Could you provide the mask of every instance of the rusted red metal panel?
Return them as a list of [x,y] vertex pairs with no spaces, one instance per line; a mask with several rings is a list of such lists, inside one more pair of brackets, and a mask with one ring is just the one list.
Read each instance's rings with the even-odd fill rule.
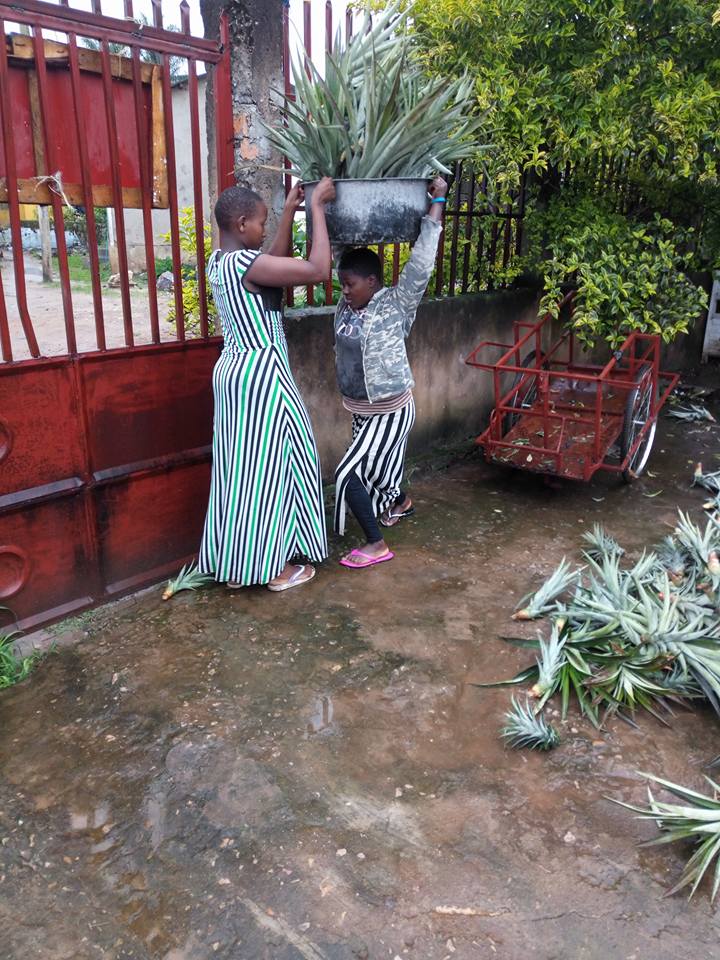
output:
[[192,341],[187,344],[167,344],[157,348],[137,348],[131,359],[122,351],[86,356],[81,359],[81,372],[88,418],[88,443],[92,472],[98,472],[195,449],[209,443],[213,410],[211,382],[212,368],[219,354],[219,341],[202,342]]
[[161,345],[47,361],[27,361],[0,369],[0,604],[9,606],[25,629],[50,620],[158,580],[197,553],[208,494],[212,429],[212,371],[221,343],[216,339]]
[[57,491],[46,499],[26,502],[13,511],[0,510],[0,604],[10,609],[24,630],[30,629],[42,623],[61,618],[90,605],[98,596],[92,589],[94,572],[86,547],[83,493],[81,489],[68,487],[66,491]]
[[0,376],[0,497],[81,475],[83,468],[83,455],[76,425],[80,419],[71,364],[65,359],[59,360],[32,362],[4,367]]
[[150,468],[146,474],[96,486],[94,492],[99,523],[100,563],[107,592],[112,595],[123,593],[159,579],[185,561],[197,555],[204,519],[210,480],[209,454],[198,455],[196,461],[172,468]]

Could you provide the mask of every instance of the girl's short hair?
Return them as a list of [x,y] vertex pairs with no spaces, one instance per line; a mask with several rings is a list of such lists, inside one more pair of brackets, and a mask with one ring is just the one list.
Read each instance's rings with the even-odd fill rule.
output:
[[259,203],[263,202],[259,194],[248,188],[237,186],[227,187],[220,195],[213,210],[218,226],[221,230],[228,230],[237,219],[242,216],[248,217],[253,215]]
[[352,272],[364,278],[374,276],[381,284],[383,281],[381,261],[377,253],[367,248],[355,248],[344,251],[341,256],[338,267],[338,271]]

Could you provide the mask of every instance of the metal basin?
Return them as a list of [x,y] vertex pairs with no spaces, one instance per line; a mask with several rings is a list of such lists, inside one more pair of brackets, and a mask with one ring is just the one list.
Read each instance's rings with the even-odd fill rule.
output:
[[[336,200],[326,206],[326,216],[331,243],[341,245],[362,245],[389,242],[414,241],[419,234],[422,216],[428,211],[428,180],[423,178],[391,178],[387,179],[335,179]],[[304,183],[308,237],[312,237],[310,206],[313,191],[318,181]]]

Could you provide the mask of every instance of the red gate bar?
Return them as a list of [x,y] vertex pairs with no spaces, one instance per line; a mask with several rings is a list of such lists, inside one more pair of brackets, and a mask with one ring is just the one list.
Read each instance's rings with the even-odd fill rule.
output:
[[[326,0],[325,9],[325,49],[328,53],[332,51],[333,35],[333,13],[331,0]],[[332,269],[330,276],[324,283],[325,304],[329,305],[333,303],[333,286]]]
[[152,202],[154,187],[148,167],[148,155],[149,142],[148,138],[146,104],[142,91],[140,52],[135,46],[132,50],[132,79],[134,94],[136,127],[140,172],[143,219],[143,228],[149,311],[152,343],[160,343],[160,335],[154,251],[154,234],[152,216]]
[[[312,35],[311,0],[304,0],[303,5],[303,36],[304,50],[309,61],[312,57]],[[314,284],[308,284],[306,287],[306,297],[308,306],[315,306],[314,288]],[[311,252],[311,244],[307,230],[308,222],[311,212],[306,208],[306,257],[309,257]],[[306,72],[311,75],[310,69],[306,65]]]
[[228,17],[224,12],[220,19],[220,43],[222,51],[222,58],[214,68],[213,88],[216,104],[215,110],[217,165],[217,189],[218,195],[226,188],[234,184],[234,139],[231,121],[232,117],[230,54],[230,39]]
[[61,8],[45,0],[22,0],[15,2],[0,0],[0,17],[15,22],[27,23],[63,33],[70,31],[91,36],[102,36],[109,42],[146,49],[151,49],[156,52],[202,60],[209,63],[216,63],[223,57],[215,41],[197,37],[185,37],[181,34],[174,34],[161,28],[119,18],[115,18],[66,6]]
[[111,183],[118,258],[118,262],[125,342],[126,346],[133,346],[134,342],[131,301],[128,278],[128,263],[118,151],[117,126],[112,88],[109,44],[106,35],[101,41],[102,74],[107,131],[111,162]]
[[178,201],[172,94],[170,78],[170,55],[164,54],[162,75],[168,191],[174,298],[175,302],[175,321],[178,340],[185,341],[185,323],[184,304],[182,292],[182,262],[179,229],[179,210]]
[[22,326],[31,356],[35,358],[41,356],[27,305],[24,265],[15,157],[15,142],[13,130],[11,106],[9,96],[9,83],[6,45],[4,41],[5,31],[5,21],[0,17],[0,31],[3,41],[0,45],[0,106],[2,113],[3,136],[7,189],[13,251],[13,262],[17,303]]
[[9,329],[2,276],[0,272],[0,345],[3,360],[9,362],[13,360],[12,348]]
[[80,74],[76,35],[68,34],[69,61],[77,141],[79,151],[85,213],[86,217],[88,238],[88,250],[90,262],[97,350],[105,350],[106,344],[98,246],[92,187],[85,121],[80,88]]
[[[57,189],[52,189],[52,183],[50,189],[56,245],[61,281],[61,287],[67,347],[70,355],[77,354],[77,349],[73,312],[71,286],[67,253],[63,207],[63,203]],[[60,165],[54,144],[48,134],[49,108],[47,86],[47,76],[42,29],[36,26],[33,33],[41,131],[45,170],[37,172],[46,175],[59,169]],[[17,252],[22,258],[23,252],[21,247]]]
[[[195,204],[196,250],[196,266],[198,282],[201,336],[206,339],[209,335],[205,261],[205,244],[204,211],[202,177],[197,78],[195,61],[189,58],[187,62],[190,106],[194,194]],[[180,5],[182,30],[186,35],[190,35],[190,9],[187,0],[182,0]]]

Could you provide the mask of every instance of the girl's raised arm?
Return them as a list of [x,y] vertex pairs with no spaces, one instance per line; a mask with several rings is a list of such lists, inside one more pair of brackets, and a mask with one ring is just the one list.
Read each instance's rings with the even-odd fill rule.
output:
[[[288,225],[283,223],[282,217],[280,227],[285,229],[285,237],[280,239],[277,235],[268,254],[261,254],[252,264],[245,275],[247,280],[259,286],[279,287],[319,282],[329,279],[331,272],[331,252],[325,217],[325,203],[335,199],[335,190],[333,181],[328,176],[319,182],[313,193],[311,208],[313,243],[310,255],[307,260],[285,256],[278,256],[273,253],[274,249],[282,244],[287,248]],[[291,237],[292,213],[288,220]],[[284,219],[288,206],[287,202],[283,215]]]

